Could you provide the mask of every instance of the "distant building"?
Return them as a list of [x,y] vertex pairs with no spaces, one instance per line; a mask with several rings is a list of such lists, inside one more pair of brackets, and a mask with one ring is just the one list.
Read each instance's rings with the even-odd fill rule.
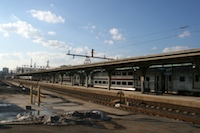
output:
[[9,68],[4,67],[2,72],[1,70],[0,72],[0,78],[5,78],[9,76]]
[[10,74],[9,73],[9,68],[4,67],[3,69],[3,73],[6,75]]
[[36,71],[48,69],[44,66],[40,66],[36,67],[37,66],[32,67],[26,66],[22,66],[24,67],[17,67],[15,71],[16,74],[23,73],[31,72]]

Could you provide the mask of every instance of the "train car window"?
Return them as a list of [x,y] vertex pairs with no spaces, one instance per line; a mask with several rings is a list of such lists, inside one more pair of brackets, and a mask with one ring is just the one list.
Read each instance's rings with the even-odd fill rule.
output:
[[101,73],[97,73],[96,76],[101,76]]
[[172,81],[171,74],[168,78],[168,81]]
[[150,77],[146,77],[146,81],[150,81]]
[[195,82],[199,82],[199,75],[195,75]]
[[122,82],[122,85],[126,85],[126,82]]
[[115,81],[113,81],[110,83],[114,85],[115,83]]
[[103,81],[99,81],[99,84],[103,83],[101,82]]
[[127,72],[122,72],[122,75],[125,76],[127,75]]
[[103,71],[102,76],[106,76],[106,73],[104,72]]
[[159,82],[159,76],[157,76],[157,82]]
[[133,72],[128,72],[128,75],[133,75]]
[[185,81],[185,77],[183,76],[181,76],[180,79],[181,82],[184,82]]
[[118,72],[117,71],[116,76],[120,76],[121,74],[122,73]]
[[101,73],[98,73],[98,76],[103,76],[103,75],[102,71]]
[[133,82],[128,82],[128,85],[133,85]]
[[103,84],[106,84],[106,81],[103,81]]
[[96,84],[99,82],[95,81]]
[[120,76],[121,74],[121,72],[117,72],[116,75]]
[[121,85],[121,81],[120,83],[118,80],[117,85]]

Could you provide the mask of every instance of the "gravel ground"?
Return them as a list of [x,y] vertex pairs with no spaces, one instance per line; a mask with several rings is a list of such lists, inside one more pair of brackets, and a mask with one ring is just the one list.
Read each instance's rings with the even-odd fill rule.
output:
[[[107,113],[108,116],[112,118],[110,121],[100,121],[94,124],[81,124],[77,125],[61,126],[53,126],[41,124],[36,125],[32,124],[22,124],[18,123],[13,125],[9,124],[11,125],[0,124],[0,133],[54,133],[64,133],[68,132],[73,133],[88,133],[92,132],[99,133],[134,133],[143,133],[145,132],[152,133],[199,133],[200,131],[200,125],[196,125],[176,120],[161,117],[157,116],[153,116],[136,113],[131,113],[128,115],[116,115],[113,113]],[[17,87],[10,87],[0,82],[0,100],[5,100],[10,97],[9,96],[10,94],[15,95],[15,94],[19,95],[20,94],[27,95],[29,94],[28,90],[26,93]],[[92,107],[92,103],[90,103],[91,105]]]
[[[112,120],[113,123],[108,122],[110,123],[103,122],[105,123],[100,123],[100,125],[96,125],[96,127],[80,125],[68,126],[58,126],[38,125],[0,125],[0,132],[3,133],[31,133],[64,133],[68,132],[73,133],[88,133],[92,132],[99,133],[143,133],[147,132],[150,133],[199,133],[200,131],[200,126],[189,124],[184,123],[182,122],[164,121],[160,121],[156,119],[146,118],[146,115],[144,118],[132,119],[133,118],[125,119],[116,119]],[[104,127],[101,126],[104,125]]]

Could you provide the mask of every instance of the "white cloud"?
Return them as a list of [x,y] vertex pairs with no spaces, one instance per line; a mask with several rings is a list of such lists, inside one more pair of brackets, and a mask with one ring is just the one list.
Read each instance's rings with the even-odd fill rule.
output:
[[[83,47],[73,48],[69,45],[62,41],[56,40],[46,40],[42,32],[36,28],[35,28],[30,24],[24,21],[22,21],[18,18],[14,16],[15,20],[15,22],[11,23],[0,24],[0,32],[2,32],[5,37],[7,37],[13,33],[17,34],[25,38],[29,38],[33,42],[44,46],[50,48],[61,51],[61,52],[57,53],[39,52],[29,52],[27,57],[27,54],[23,54],[19,52],[12,53],[0,54],[0,58],[1,62],[0,67],[6,67],[2,65],[5,65],[5,63],[7,68],[8,66],[11,70],[12,69],[16,68],[16,66],[29,65],[30,63],[30,59],[33,58],[33,62],[36,61],[36,65],[43,66],[41,65],[46,65],[46,63],[49,59],[51,65],[55,67],[57,67],[61,65],[67,65],[70,61],[71,65],[77,64],[81,64],[83,63],[85,59],[83,58],[78,58],[74,60],[70,56],[66,56],[67,50],[71,50],[72,53],[79,54],[90,54],[91,50],[88,49],[88,47]],[[53,35],[57,33],[49,30],[48,34]]]
[[154,46],[151,50],[157,50],[158,48]]
[[9,36],[9,33],[5,32],[7,33],[3,33],[5,34],[2,36],[7,37]]
[[46,47],[53,48],[57,49],[61,51],[66,51],[70,49],[70,47],[64,42],[57,40],[46,40],[43,38],[38,38],[32,41],[35,43],[41,44]]
[[[47,65],[47,61],[49,61],[50,68],[51,67],[58,67],[64,65],[74,65],[83,64],[85,59],[86,58],[75,57],[74,60],[72,56],[68,56],[64,53],[53,53],[42,51],[38,52],[29,52],[27,53],[28,57],[32,58],[33,64],[32,64],[33,66],[36,62],[36,66],[45,66]],[[77,49],[73,49],[78,51],[80,50],[78,47]],[[28,63],[30,62],[29,60]]]
[[54,4],[49,5],[52,7],[54,7]]
[[[41,64],[45,62],[46,63],[49,59],[50,63],[50,66],[59,67],[57,66],[66,65],[79,65],[84,63],[85,59],[84,57],[80,57],[76,56],[75,57],[71,56],[67,56],[66,54],[60,53],[56,53],[40,52],[31,52],[33,53],[29,53],[29,57],[30,56],[35,60],[36,60]],[[76,47],[78,48],[73,48],[72,50],[72,47],[70,53],[73,54],[90,55],[91,55],[91,50],[87,47]],[[102,53],[96,53],[95,51],[95,56],[104,57],[104,54]],[[91,62],[94,62],[101,61],[103,60],[95,59],[91,58]]]
[[17,20],[17,21],[13,23],[1,24],[0,25],[0,32],[3,32],[4,34],[4,36],[8,36],[10,32],[11,33],[16,33],[26,38],[37,38],[42,36],[42,34],[38,29],[34,28],[33,27],[32,25],[27,23],[27,22],[19,20]]
[[50,23],[65,23],[65,19],[63,17],[59,16],[58,16],[54,14],[49,11],[45,11],[35,10],[30,10],[29,12],[31,13],[33,17],[39,19],[37,20],[44,21]]
[[178,35],[178,37],[183,38],[189,36],[190,36],[190,32],[188,31],[184,31],[183,33]]
[[110,34],[115,35],[119,34],[119,30],[115,28],[113,28],[109,30]]
[[94,33],[94,32],[96,28],[96,26],[94,25],[89,24],[85,26],[82,26],[83,29],[88,30],[92,33]]
[[66,58],[63,58],[67,56],[66,55],[61,53],[52,53],[41,51],[39,52],[29,52],[27,53],[29,57],[31,57],[33,59],[33,63],[36,63],[37,66],[45,66],[47,65],[47,61],[49,61],[49,65],[52,66],[53,64],[54,68],[56,65],[57,67],[61,64],[64,63],[63,60],[64,59]]
[[110,45],[114,44],[113,40],[105,40],[104,43],[106,44],[110,44]]
[[111,35],[111,39],[109,40],[104,40],[104,43],[107,44],[111,45],[114,44],[115,41],[125,40],[125,39],[121,33],[120,33],[119,29],[115,28],[113,28],[109,30],[109,34]]
[[[12,69],[16,68],[16,64],[19,66],[25,65],[25,61],[26,62],[28,61],[26,60],[21,52],[13,52],[11,53],[0,53],[0,58],[1,62],[0,67],[10,67],[8,68]],[[3,65],[7,64],[6,65],[6,66]]]
[[109,30],[109,32],[111,35],[113,40],[117,41],[126,39],[122,37],[124,36],[119,32],[120,31],[116,28],[113,28]]
[[56,32],[53,31],[49,31],[48,34],[51,35],[56,35]]
[[105,36],[103,32],[105,31],[102,31],[98,33],[98,35],[103,37],[104,36]]
[[0,53],[0,59],[6,59],[6,60],[10,59],[14,59],[14,60],[18,59],[20,59],[18,60],[23,59],[23,56],[21,52],[15,52],[11,53]]
[[172,47],[168,47],[163,50],[163,53],[171,52],[185,50],[190,48],[186,46],[174,46]]
[[79,47],[71,49],[74,54],[81,54],[86,55],[91,53],[91,52],[88,47]]
[[122,55],[116,55],[110,58],[117,59],[121,59],[122,57]]
[[[37,29],[32,26],[33,25],[26,23],[28,22],[22,21],[18,19],[17,21],[13,23],[1,24],[0,25],[0,33],[1,31],[4,35],[4,37],[8,37],[10,33],[15,33],[20,35],[24,37],[25,38],[30,38],[35,43],[42,44],[43,46],[57,49],[63,51],[67,50],[69,47],[66,43],[58,40],[46,40],[43,38],[43,34]],[[57,34],[55,32],[51,31],[47,33],[51,35]]]
[[73,50],[74,52],[79,54],[83,52],[85,50],[83,48],[79,47],[78,48],[74,48]]
[[98,40],[100,38],[98,36],[94,36],[96,37],[94,38]]
[[[37,67],[43,66],[43,67],[47,65],[47,61],[49,61],[50,68],[51,67],[58,67],[62,65],[74,65],[83,64],[85,59],[86,58],[81,58],[77,57],[73,59],[73,57],[69,56],[68,56],[64,53],[53,53],[42,51],[38,52],[28,52],[24,54],[20,52],[6,53],[0,53],[0,59],[1,61],[0,68],[7,67],[11,70],[15,70],[16,66],[21,67],[25,65],[27,66],[30,65],[31,57],[32,59],[32,65],[36,64]],[[75,48],[74,50],[76,50]],[[79,51],[78,49],[77,51]]]

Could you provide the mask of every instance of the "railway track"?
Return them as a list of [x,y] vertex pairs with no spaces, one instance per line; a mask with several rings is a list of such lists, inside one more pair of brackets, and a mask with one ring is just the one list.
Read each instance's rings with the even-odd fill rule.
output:
[[145,101],[127,98],[123,96],[123,92],[120,93],[115,96],[108,95],[98,94],[91,92],[86,92],[75,90],[57,88],[57,87],[49,85],[46,85],[46,86],[42,88],[44,89],[61,94],[70,96],[78,98],[83,100],[92,102],[105,105],[106,106],[116,107],[116,104],[120,105],[119,108],[121,109],[140,112],[146,114],[160,116],[179,120],[193,123],[198,124],[200,124],[200,108],[189,107],[164,103],[155,102],[149,101]]
[[[78,98],[84,100],[94,102],[94,103],[103,104],[103,105],[115,107],[116,103],[117,102],[121,103],[120,104],[119,108],[126,110],[135,111],[140,112],[145,114],[156,115],[184,121],[189,122],[195,123],[196,124],[200,124],[200,109],[182,106],[175,105],[162,103],[153,102],[137,100],[133,99],[127,99],[124,97],[122,97],[120,101],[119,96],[114,96],[104,95],[86,92],[71,90],[63,90],[52,88],[44,88],[51,91],[62,94],[67,95]],[[125,102],[128,103],[130,104],[128,105],[126,105]]]

